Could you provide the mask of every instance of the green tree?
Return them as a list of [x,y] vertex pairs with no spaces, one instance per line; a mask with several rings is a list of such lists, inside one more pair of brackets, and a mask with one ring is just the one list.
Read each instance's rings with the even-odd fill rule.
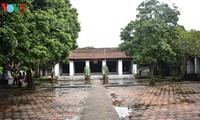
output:
[[160,60],[165,61],[169,61],[171,57],[176,55],[175,54],[172,50],[170,43],[171,42],[177,38],[178,32],[175,28],[177,25],[178,18],[179,12],[176,6],[173,6],[173,8],[170,8],[168,4],[162,3],[158,1],[154,0],[148,0],[143,2],[139,5],[137,9],[139,13],[136,16],[136,20],[132,21],[123,29],[122,30],[121,34],[121,38],[124,42],[119,46],[119,50],[123,51],[128,55],[134,56],[133,57],[134,62],[138,64],[147,63],[149,64],[151,83],[150,81],[150,85],[155,85],[154,78],[154,69],[159,59]]
[[[35,29],[35,24],[31,21],[34,16],[33,15],[30,10],[31,4],[28,2],[24,0],[18,0],[14,1],[7,1],[5,2],[21,4],[21,3],[25,3],[26,7],[26,10],[24,14],[20,14],[19,11],[11,13],[5,13],[3,12],[2,16],[1,31],[0,29],[2,43],[0,47],[2,50],[0,54],[1,56],[1,63],[11,71],[20,69],[20,66],[27,66],[27,76],[28,88],[32,88],[33,84],[31,72],[32,66],[36,63],[38,56],[42,57],[48,52],[44,53],[44,46],[43,49],[41,46],[37,46],[37,44],[39,45],[38,41],[35,40],[32,35],[31,31],[34,27]],[[40,51],[40,55],[39,53],[36,52]]]
[[[43,41],[43,46],[45,46],[48,50],[48,57],[46,57],[45,62],[46,62],[53,65],[59,62],[67,62],[67,61],[66,57],[69,56],[70,50],[74,49],[78,47],[76,41],[78,37],[78,33],[80,30],[80,25],[77,19],[78,14],[77,13],[76,9],[72,8],[70,2],[69,4],[69,0],[59,0],[61,1],[54,0],[48,1],[50,0],[39,1],[41,0],[35,0],[33,3],[34,7],[33,8],[33,12],[35,16],[34,21],[38,21],[36,23],[36,27],[37,27],[35,31],[37,31],[35,35],[38,39]],[[38,60],[37,67],[40,63],[44,63],[44,60]],[[43,33],[43,35],[41,34],[40,38],[39,38],[37,33]]]
[[189,57],[195,57],[200,55],[200,31],[194,30],[189,31],[185,30],[183,26],[177,28],[179,31],[180,32],[179,39],[176,39],[178,40],[172,42],[173,49],[176,53],[178,58],[179,58],[180,63],[179,67],[181,71],[181,77],[184,78],[186,73],[186,67],[187,61]]
[[2,18],[3,23],[1,23],[0,35],[1,33],[0,39],[3,44],[0,45],[0,59],[2,64],[10,62],[14,68],[15,65],[27,66],[25,67],[28,68],[27,72],[28,88],[32,88],[33,86],[31,71],[36,65],[43,64],[54,64],[60,62],[67,62],[67,58],[69,55],[71,50],[77,47],[76,40],[78,36],[78,32],[80,31],[80,27],[79,23],[77,19],[78,14],[76,9],[72,8],[68,0],[58,0],[60,1],[54,0],[33,0],[27,1],[23,0],[15,1],[11,1],[19,3],[26,2],[26,11],[22,16],[18,13],[3,13]]
[[[0,34],[0,43],[1,41],[0,50],[0,64],[3,64],[4,66],[7,65],[8,62],[13,63],[15,60],[16,62],[20,60],[15,59],[20,57],[15,56],[16,52],[16,50],[19,46],[23,46],[24,45],[22,41],[26,41],[28,38],[28,34],[27,36],[28,31],[28,27],[27,16],[30,12],[27,11],[26,14],[20,14],[20,10],[12,13],[5,13],[4,14],[3,9],[0,9],[1,16],[1,20],[0,27],[1,25]],[[20,3],[18,4],[25,2],[25,0],[10,0],[2,2],[3,3]]]

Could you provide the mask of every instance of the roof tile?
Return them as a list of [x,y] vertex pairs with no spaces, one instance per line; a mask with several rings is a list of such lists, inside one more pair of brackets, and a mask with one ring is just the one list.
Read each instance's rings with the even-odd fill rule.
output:
[[74,59],[106,59],[104,58],[108,59],[112,59],[127,58],[131,58],[130,56],[126,56],[125,53],[117,51],[116,48],[79,48],[77,49],[72,51],[71,55],[70,55],[69,59],[73,60]]

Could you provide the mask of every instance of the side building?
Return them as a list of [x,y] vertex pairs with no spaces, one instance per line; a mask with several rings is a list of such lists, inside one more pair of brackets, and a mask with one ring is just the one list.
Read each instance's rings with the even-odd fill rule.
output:
[[[56,67],[49,65],[44,65],[40,66],[40,76],[43,77],[50,77],[52,72],[53,67],[54,68],[55,76],[57,76],[59,80],[60,79],[66,80],[67,79],[71,80],[74,79],[84,79],[83,72],[84,72],[84,68],[85,66],[89,66],[91,68],[92,76],[90,76],[94,79],[98,79],[102,77],[101,74],[101,70],[102,66],[106,64],[109,68],[110,74],[109,78],[117,79],[118,78],[133,78],[134,74],[138,73],[137,72],[137,65],[132,63],[132,57],[128,56],[127,56],[122,52],[117,51],[116,48],[79,48],[77,49],[72,51],[72,52],[68,59],[70,60],[69,64],[65,64],[59,63],[54,66]],[[187,76],[191,76],[194,77],[194,75],[200,75],[200,57],[189,57],[187,60],[186,68],[186,72]]]
[[195,56],[197,57],[188,57],[186,65],[187,70],[186,73],[187,73],[185,77],[185,79],[190,80],[200,80],[200,57],[198,56],[199,57]]

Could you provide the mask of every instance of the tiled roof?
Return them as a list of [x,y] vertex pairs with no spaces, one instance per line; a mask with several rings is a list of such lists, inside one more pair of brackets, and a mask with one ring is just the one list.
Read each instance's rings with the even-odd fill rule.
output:
[[106,59],[104,58],[109,59],[113,59],[111,58],[117,59],[124,58],[122,59],[127,58],[131,58],[130,56],[126,56],[125,53],[117,51],[116,48],[79,48],[77,49],[72,51],[71,55],[70,55],[69,59],[73,60],[74,59],[80,60],[81,59]]

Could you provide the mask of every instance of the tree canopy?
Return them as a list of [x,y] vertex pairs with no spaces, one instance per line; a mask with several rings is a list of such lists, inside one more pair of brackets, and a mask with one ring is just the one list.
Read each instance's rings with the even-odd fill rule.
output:
[[[4,13],[1,15],[2,19],[1,27],[0,31],[1,35],[1,43],[0,50],[1,48],[0,58],[2,62],[7,58],[10,58],[10,56],[14,56],[18,60],[21,62],[27,62],[36,58],[36,60],[41,59],[48,61],[52,61],[56,63],[67,60],[66,58],[69,54],[71,50],[77,47],[76,39],[78,38],[78,33],[80,30],[80,25],[77,19],[78,14],[76,9],[72,8],[71,4],[70,4],[69,0],[50,0],[52,1],[46,0],[41,1],[39,0],[35,0],[27,2],[28,1],[22,0],[18,0],[18,2],[26,2],[26,11],[22,16],[18,13]],[[26,60],[25,58],[29,56]]]
[[20,63],[21,66],[25,66],[30,69],[37,64],[54,64],[60,62],[67,62],[67,58],[70,54],[70,50],[75,49],[77,46],[78,48],[76,40],[78,37],[78,33],[80,30],[80,25],[78,21],[78,14],[75,8],[72,7],[69,0],[25,0],[15,0],[8,3],[24,3],[26,7],[26,11],[22,14],[15,12],[9,13],[1,11],[1,16],[0,43],[1,41],[0,50],[0,65],[14,62],[15,63]]
[[151,82],[152,86],[154,84],[154,80],[153,71],[156,64],[159,60],[165,61],[169,61],[171,57],[171,56],[175,56],[175,52],[173,52],[172,47],[171,49],[170,43],[174,40],[178,38],[178,31],[176,28],[178,19],[179,11],[178,12],[176,5],[171,8],[168,4],[162,3],[156,0],[148,0],[143,2],[138,6],[137,11],[138,9],[138,13],[136,16],[136,20],[132,21],[121,31],[121,35],[120,35],[123,42],[119,47],[119,50],[123,51],[128,55],[134,56],[133,57],[134,62],[139,64],[148,63],[149,65],[150,70]]
[[188,31],[183,28],[185,27],[179,27],[178,30],[180,31],[180,35],[178,40],[172,42],[174,43],[171,43],[175,46],[173,47],[179,51],[179,54],[184,55],[188,57],[189,56],[196,56],[200,55],[200,31],[194,30],[192,30]]
[[179,38],[171,43],[171,45],[173,49],[176,53],[176,58],[177,58],[175,62],[177,66],[181,71],[181,77],[184,78],[186,73],[186,69],[187,59],[190,57],[195,57],[200,55],[200,31],[195,30],[191,30],[189,31],[185,30],[183,26],[179,26],[181,27],[177,27],[177,31],[178,30],[180,34],[179,33]]

